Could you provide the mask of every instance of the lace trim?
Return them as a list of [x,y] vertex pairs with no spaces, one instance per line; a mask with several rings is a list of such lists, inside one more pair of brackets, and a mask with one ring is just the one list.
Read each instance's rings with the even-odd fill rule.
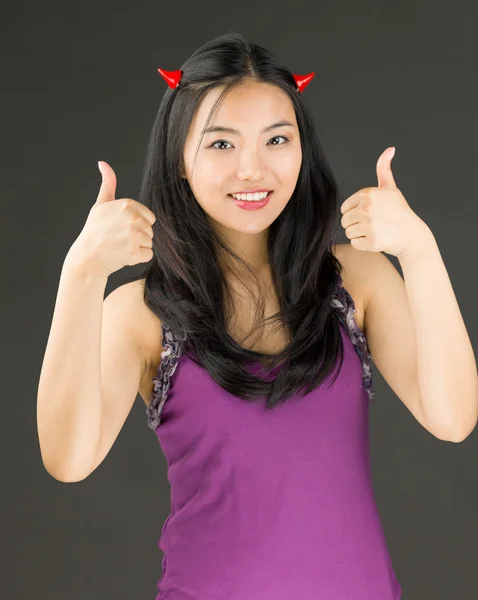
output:
[[358,326],[353,315],[356,311],[354,300],[348,292],[342,285],[342,279],[339,277],[337,292],[333,298],[332,302],[335,307],[338,308],[339,318],[344,324],[361,360],[363,373],[363,386],[366,391],[370,402],[375,403],[375,398],[374,385],[371,366],[371,362],[372,356],[369,350],[365,334]]
[[[176,370],[182,351],[182,342],[185,338],[176,339],[166,324],[161,324],[163,335],[163,345],[164,349],[161,354],[161,362],[157,374],[153,379],[154,387],[152,399],[146,410],[149,427],[154,430],[158,427],[163,406],[167,398],[172,376]],[[371,357],[365,335],[357,325],[354,316],[356,309],[353,299],[342,285],[342,280],[339,276],[337,291],[332,300],[332,304],[338,309],[339,319],[345,326],[361,360],[363,373],[363,385],[370,401],[375,403],[375,397],[371,365]]]
[[177,368],[178,362],[182,352],[182,342],[185,338],[176,339],[166,324],[161,324],[163,337],[163,344],[164,349],[161,353],[161,360],[157,375],[153,377],[154,387],[151,403],[146,408],[148,426],[154,430],[159,426],[162,409],[167,398],[172,376]]

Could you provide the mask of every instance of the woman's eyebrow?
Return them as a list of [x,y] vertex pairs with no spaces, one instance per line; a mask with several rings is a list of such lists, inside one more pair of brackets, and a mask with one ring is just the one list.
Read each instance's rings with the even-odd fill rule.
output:
[[[218,125],[216,125],[207,128],[204,132],[205,134],[209,133],[222,132],[231,134],[240,135],[240,131],[235,129]],[[263,129],[261,133],[264,133],[276,128],[286,126],[290,126],[295,127],[294,124],[286,120],[283,120],[270,125]]]

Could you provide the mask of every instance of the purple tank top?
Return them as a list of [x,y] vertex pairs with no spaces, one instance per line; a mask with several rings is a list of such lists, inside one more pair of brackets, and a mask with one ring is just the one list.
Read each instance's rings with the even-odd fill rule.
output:
[[171,494],[171,511],[164,523],[158,546],[163,551],[162,574],[157,585],[157,600],[398,600],[403,592],[392,565],[373,492],[369,456],[369,402],[375,402],[369,352],[365,336],[354,320],[355,304],[340,280],[332,303],[337,310],[344,347],[344,364],[334,384],[328,386],[331,374],[311,393],[287,401],[268,412],[260,403],[247,402],[228,393],[211,378],[207,371],[182,353],[181,341],[163,324],[163,349],[150,404],[147,408],[148,426],[155,432],[167,462]]

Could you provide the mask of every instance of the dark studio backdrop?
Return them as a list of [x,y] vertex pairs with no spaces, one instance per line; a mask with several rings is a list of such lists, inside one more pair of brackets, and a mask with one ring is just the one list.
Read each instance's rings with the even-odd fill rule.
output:
[[[345,198],[361,188],[376,185],[376,159],[389,146],[397,147],[392,167],[396,182],[413,210],[429,225],[438,243],[474,348],[478,340],[476,265],[477,192],[475,182],[478,132],[477,35],[478,7],[470,2],[446,3],[408,0],[404,2],[310,2],[279,5],[275,2],[224,4],[146,2],[18,3],[10,6],[2,21],[2,237],[5,276],[2,288],[2,436],[3,596],[10,599],[154,599],[161,570],[162,551],[156,546],[170,505],[165,460],[154,434],[147,426],[145,406],[139,395],[122,430],[106,459],[85,481],[64,484],[51,477],[42,465],[36,423],[37,388],[63,261],[84,224],[102,182],[96,161],[106,160],[118,174],[117,197],[137,198],[148,134],[167,85],[156,69],[175,70],[200,44],[227,31],[237,31],[276,54],[293,73],[317,73],[305,92],[314,112],[321,139]],[[478,469],[478,431],[457,444],[440,441],[421,426],[384,381],[373,364],[377,402],[370,411],[370,442],[374,489],[394,567],[403,588],[403,600],[472,600],[478,597]],[[127,267],[109,277],[107,295],[135,271]],[[348,242],[341,228],[338,242]]]

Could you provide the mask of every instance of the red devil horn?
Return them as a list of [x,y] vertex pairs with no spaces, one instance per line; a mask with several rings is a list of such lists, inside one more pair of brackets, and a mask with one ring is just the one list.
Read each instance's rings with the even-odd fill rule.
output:
[[298,88],[299,92],[302,92],[305,88],[310,82],[314,76],[316,72],[313,72],[306,75],[300,76],[302,75],[293,74],[294,79]]
[[165,69],[158,68],[159,72],[171,88],[174,89],[178,86],[181,79],[182,74],[182,70],[169,71],[163,70]]

